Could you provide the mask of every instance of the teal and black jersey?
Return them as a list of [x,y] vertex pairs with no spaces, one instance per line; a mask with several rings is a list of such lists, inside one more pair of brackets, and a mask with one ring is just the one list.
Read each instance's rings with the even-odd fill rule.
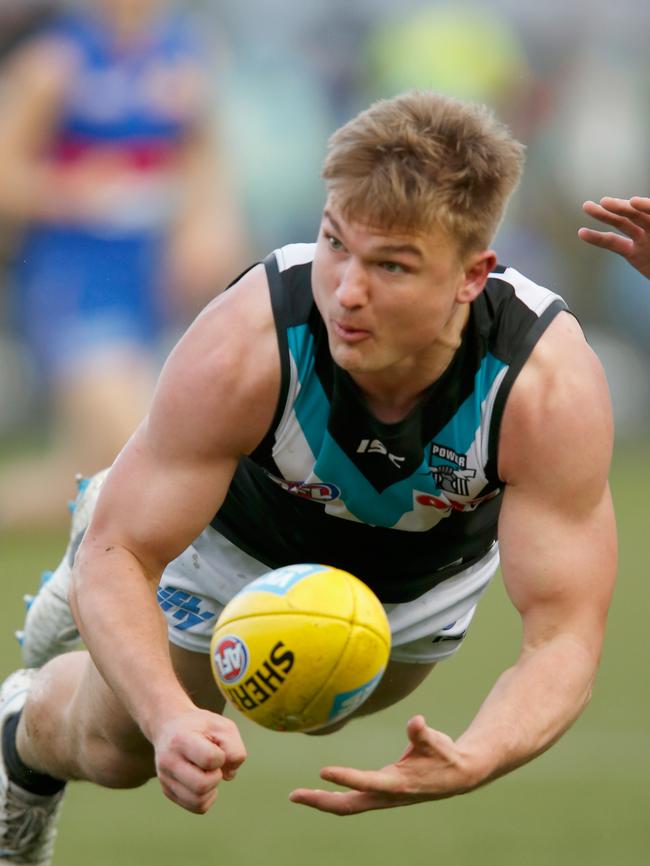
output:
[[567,307],[561,298],[510,268],[499,267],[490,276],[484,291],[473,303],[463,340],[450,365],[406,418],[396,423],[383,423],[372,415],[352,378],[330,358],[326,329],[311,295],[311,266],[315,245],[298,243],[276,251],[265,261],[278,337],[282,369],[281,393],[273,425],[253,454],[240,462],[227,497],[211,524],[236,545],[271,568],[298,562],[321,562],[349,570],[369,585],[385,603],[409,601],[482,557],[495,542],[503,486],[496,471],[500,423],[509,391],[532,349],[553,318]]

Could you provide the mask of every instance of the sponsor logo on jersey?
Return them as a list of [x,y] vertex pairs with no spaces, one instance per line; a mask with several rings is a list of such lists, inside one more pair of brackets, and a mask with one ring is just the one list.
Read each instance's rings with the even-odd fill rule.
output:
[[216,612],[206,607],[205,600],[188,592],[172,586],[161,586],[157,589],[157,598],[159,605],[164,612],[168,614],[167,618],[173,627],[178,630],[188,630],[194,626],[202,624],[216,617]]
[[389,452],[385,445],[379,439],[362,439],[357,449],[357,453],[379,454],[385,456],[396,468],[401,468],[406,458]]
[[[227,689],[228,695],[234,704],[241,709],[250,711],[266,701],[282,686],[293,666],[295,657],[293,652],[285,647],[283,641],[278,641],[271,650],[268,657],[258,669],[237,686]],[[227,685],[231,684],[236,681],[230,680]],[[242,680],[243,673],[237,680]]]
[[497,496],[501,491],[497,489],[483,496],[463,501],[454,500],[449,498],[443,493],[436,495],[420,492],[415,492],[415,499],[417,503],[423,506],[432,507],[448,513],[452,511],[465,512],[474,511],[480,504],[489,500]]
[[226,685],[231,685],[240,681],[247,671],[249,660],[249,651],[244,641],[236,635],[225,635],[217,644],[214,650],[214,663],[220,679]]
[[266,472],[267,476],[285,491],[295,496],[317,502],[329,502],[337,499],[341,496],[341,491],[339,487],[332,483],[320,481],[316,482],[294,481],[288,481],[278,477],[269,472]]

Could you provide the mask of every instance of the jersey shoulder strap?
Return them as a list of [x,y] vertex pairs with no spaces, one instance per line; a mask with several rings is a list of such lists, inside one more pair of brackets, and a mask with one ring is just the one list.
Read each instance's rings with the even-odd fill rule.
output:
[[477,319],[488,343],[490,352],[507,366],[493,404],[490,422],[486,476],[495,483],[504,483],[498,477],[498,450],[501,424],[507,400],[515,381],[538,341],[558,314],[570,310],[561,296],[535,283],[513,268],[498,266],[490,276],[484,292],[479,297],[477,307]]

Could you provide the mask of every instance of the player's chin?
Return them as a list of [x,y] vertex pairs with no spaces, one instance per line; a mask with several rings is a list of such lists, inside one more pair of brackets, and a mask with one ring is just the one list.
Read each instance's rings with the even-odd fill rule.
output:
[[331,349],[331,353],[334,360],[339,367],[353,374],[371,373],[381,369],[382,366],[375,354],[366,343],[353,345],[339,344]]

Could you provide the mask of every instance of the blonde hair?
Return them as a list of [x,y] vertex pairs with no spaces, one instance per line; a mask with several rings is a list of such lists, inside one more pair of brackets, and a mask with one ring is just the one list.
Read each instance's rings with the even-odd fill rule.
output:
[[447,232],[462,254],[489,246],[522,172],[524,148],[485,106],[468,103],[427,91],[411,91],[389,100],[379,100],[331,135],[322,173],[328,191],[346,219],[383,229],[419,233],[429,231],[438,226]]

